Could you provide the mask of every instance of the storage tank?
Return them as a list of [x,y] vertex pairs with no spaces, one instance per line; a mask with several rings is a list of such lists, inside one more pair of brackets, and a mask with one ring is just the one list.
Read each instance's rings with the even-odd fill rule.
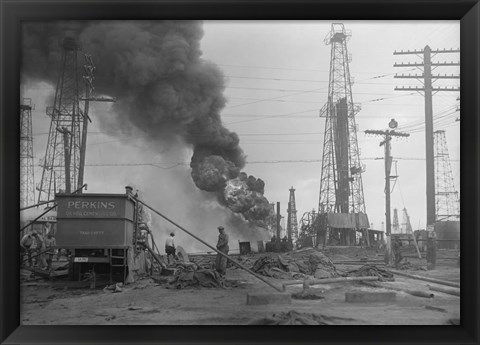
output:
[[135,224],[135,216],[136,210],[135,203],[128,194],[95,194],[56,194],[57,214],[56,248],[67,248],[70,252],[70,259],[69,276],[71,280],[81,280],[93,272],[106,276],[109,281],[125,281],[128,273],[128,262],[133,260],[133,244]]
[[460,241],[460,221],[440,221],[435,224],[435,230],[437,238],[437,247],[440,249],[459,249]]
[[57,211],[57,229],[56,238],[57,246],[64,248],[125,248],[132,245],[133,241],[135,207],[134,203],[126,194],[82,194],[76,195],[56,194],[56,200],[58,204]]

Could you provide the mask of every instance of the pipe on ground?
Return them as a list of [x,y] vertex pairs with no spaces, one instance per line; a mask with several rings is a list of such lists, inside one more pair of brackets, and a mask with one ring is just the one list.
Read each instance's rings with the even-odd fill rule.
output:
[[341,283],[359,281],[375,281],[379,279],[378,277],[374,276],[368,276],[366,277],[351,277],[333,278],[329,278],[319,279],[300,281],[301,280],[291,281],[283,283],[283,287],[285,290],[286,286],[294,285],[299,285],[301,284],[310,286],[314,285],[334,283]]
[[452,295],[460,297],[460,289],[455,288],[451,288],[427,285],[431,291],[437,291]]
[[428,293],[423,291],[406,289],[390,286],[386,286],[366,281],[361,283],[362,284],[373,287],[382,288],[390,290],[405,292],[406,293],[417,297],[428,298],[433,298],[435,294],[431,293]]
[[416,275],[411,274],[396,270],[391,269],[390,272],[391,272],[398,275],[408,277],[414,279],[421,280],[429,282],[447,286],[458,288],[460,288],[460,284],[454,282],[441,280],[422,276]]

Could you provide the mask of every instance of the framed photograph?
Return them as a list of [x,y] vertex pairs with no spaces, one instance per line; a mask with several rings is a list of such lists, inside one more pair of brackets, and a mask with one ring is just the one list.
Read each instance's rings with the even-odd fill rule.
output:
[[1,289],[0,340],[2,344],[45,343],[176,343],[195,344],[411,343],[478,344],[478,176],[480,5],[477,0],[381,1],[140,1],[3,1],[1,7],[2,43],[1,180]]

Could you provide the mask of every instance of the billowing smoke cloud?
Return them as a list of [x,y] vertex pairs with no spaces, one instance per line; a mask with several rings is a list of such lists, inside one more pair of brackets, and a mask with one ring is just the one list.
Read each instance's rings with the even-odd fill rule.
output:
[[92,21],[87,22],[62,22],[28,23],[23,26],[23,45],[22,78],[54,82],[60,67],[61,51],[57,43],[67,35],[77,38],[83,52],[91,54],[96,65],[94,85],[96,94],[102,94],[116,97],[112,116],[99,117],[104,131],[118,131],[127,136],[140,132],[144,138],[160,149],[174,142],[181,142],[194,148],[190,166],[192,178],[198,188],[215,194],[219,203],[244,216],[247,220],[260,225],[271,209],[264,195],[264,182],[241,172],[245,165],[245,155],[239,144],[238,136],[223,126],[220,114],[226,103],[224,75],[217,66],[201,58],[200,41],[203,35],[202,23],[197,21]]

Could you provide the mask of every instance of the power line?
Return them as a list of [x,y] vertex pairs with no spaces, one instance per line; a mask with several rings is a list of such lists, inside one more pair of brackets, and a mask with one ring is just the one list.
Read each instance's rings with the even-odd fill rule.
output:
[[[258,69],[279,70],[308,71],[323,72],[328,73],[329,71],[330,70],[310,69],[295,68],[281,67],[262,66],[242,65],[222,64],[218,64],[218,66],[232,67],[245,68]],[[357,72],[354,74],[374,74],[383,73],[381,72],[368,72],[362,71],[364,72]],[[380,76],[392,75],[392,73],[386,73],[384,74],[380,74]],[[378,77],[374,77],[372,78],[376,78]]]
[[[286,78],[260,77],[244,76],[240,76],[226,75],[227,78],[241,79],[258,80],[284,81],[305,82],[324,83],[328,83],[328,80],[324,80],[302,79],[294,79]],[[391,83],[366,83],[362,81],[355,82],[355,84],[377,85],[391,85]],[[380,76],[377,76],[373,78],[369,78],[364,80],[369,80],[377,78],[382,78],[387,76],[388,75],[384,75]]]
[[[163,169],[170,169],[177,166],[187,166],[191,164],[188,162],[140,162],[136,163],[96,163],[86,164],[86,166],[95,167],[109,167],[107,166],[116,167],[121,166],[125,167],[142,166],[152,166]],[[247,161],[246,164],[273,164],[296,163],[318,163],[323,161],[320,159],[304,159],[302,160],[269,160]],[[395,160],[420,161],[425,161],[425,158],[419,157],[394,157]],[[366,157],[361,160],[381,161],[385,158],[382,157]],[[451,159],[451,161],[459,162],[459,159]]]

